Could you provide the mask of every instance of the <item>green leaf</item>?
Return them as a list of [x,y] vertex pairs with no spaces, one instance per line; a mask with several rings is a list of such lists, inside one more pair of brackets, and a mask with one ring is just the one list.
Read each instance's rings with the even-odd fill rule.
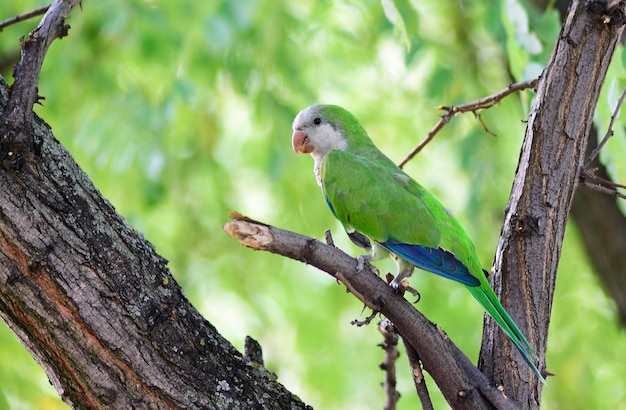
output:
[[[388,20],[394,27],[394,32],[402,44],[405,48],[407,52],[411,49],[411,42],[403,16],[400,12],[394,0],[381,0],[382,5],[385,16]],[[405,6],[405,12],[407,9]]]

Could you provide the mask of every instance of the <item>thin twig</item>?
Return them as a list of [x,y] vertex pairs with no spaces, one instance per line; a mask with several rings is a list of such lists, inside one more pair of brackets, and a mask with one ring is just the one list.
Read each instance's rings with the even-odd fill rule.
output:
[[614,196],[621,199],[626,199],[626,195],[619,192],[613,189],[606,187],[602,185],[592,183],[588,181],[584,181],[583,184],[586,188],[610,195]]
[[[480,110],[491,108],[499,103],[505,97],[515,92],[530,88],[535,89],[537,85],[537,79],[509,84],[507,88],[499,92],[474,101],[455,106],[442,106],[438,108],[446,111],[446,112],[420,143],[398,164],[401,169],[407,163],[428,144],[443,127],[456,115],[468,112],[472,112],[476,114]],[[490,133],[487,128],[478,117],[485,130]]]
[[408,341],[402,336],[402,340],[404,344],[406,353],[408,358],[412,376],[416,390],[422,406],[423,410],[434,410],[434,408],[425,381],[418,353]]
[[473,113],[476,119],[478,120],[482,127],[485,132],[495,137],[496,135],[495,133],[490,130],[489,130],[480,113],[481,112],[475,111]]
[[331,231],[327,229],[326,231],[325,229],[325,240],[327,245],[335,247],[333,246],[335,246]]
[[47,11],[50,5],[49,5],[15,16],[1,22],[0,23],[0,32],[5,28],[9,26],[43,14]]
[[614,122],[618,115],[621,107],[623,103],[626,96],[626,87],[620,97],[615,108],[610,120],[608,128],[606,134],[602,140],[589,156],[585,162],[584,167],[587,168],[591,163],[595,159],[610,137],[614,135],[613,128]]
[[626,189],[626,185],[620,184],[602,177],[597,176],[593,170],[591,171],[583,171],[582,176],[586,178],[590,179],[607,186],[613,188],[619,188]]
[[393,325],[389,319],[384,319],[379,323],[378,330],[383,336],[383,341],[380,345],[385,352],[383,361],[379,367],[385,371],[385,380],[383,383],[383,388],[385,392],[385,400],[383,410],[395,410],[400,395],[396,388],[397,381],[396,374],[396,360],[400,356],[397,348],[398,340],[398,336]]
[[621,193],[618,189],[626,189],[626,185],[620,184],[605,178],[600,177],[595,174],[595,170],[588,170],[584,169],[580,171],[580,176],[583,181],[582,183],[586,188],[617,197],[617,198],[626,199],[626,195]]

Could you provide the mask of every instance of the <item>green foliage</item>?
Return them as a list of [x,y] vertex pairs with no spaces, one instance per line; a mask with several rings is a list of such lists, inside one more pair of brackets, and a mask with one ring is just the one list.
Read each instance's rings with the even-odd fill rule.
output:
[[[289,389],[317,408],[382,408],[380,337],[373,326],[361,329],[349,325],[350,320],[361,317],[361,305],[330,277],[300,263],[244,248],[221,232],[230,209],[290,230],[322,238],[325,229],[331,228],[337,245],[353,254],[358,254],[326,207],[313,177],[311,158],[294,156],[290,146],[291,120],[302,107],[318,102],[341,104],[358,116],[380,148],[398,162],[423,138],[440,117],[436,107],[470,101],[503,89],[510,81],[525,78],[545,64],[559,29],[555,12],[539,13],[518,2],[463,2],[391,1],[357,0],[280,2],[260,0],[202,2],[198,0],[122,2],[88,2],[72,13],[70,35],[52,46],[44,67],[38,92],[46,97],[45,106],[35,108],[119,212],[153,242],[194,304],[240,350],[246,334],[261,341],[267,365]],[[482,113],[482,121],[497,137],[487,134],[472,115],[455,118],[406,169],[455,213],[476,243],[483,266],[490,267],[520,149],[531,92],[523,92]],[[625,399],[624,364],[619,354],[626,349],[626,339],[617,326],[613,305],[598,287],[574,233],[570,230],[566,240],[549,341],[548,366],[557,375],[544,390],[545,408],[615,408]],[[477,358],[481,335],[482,311],[465,289],[432,275],[416,273],[410,283],[422,293],[419,309],[441,326],[471,359]],[[0,330],[0,408],[63,408],[42,372],[6,328]],[[18,55],[19,38],[37,24],[30,20],[0,33],[0,56]],[[398,364],[402,410],[419,406],[403,356]],[[620,55],[613,66],[601,106],[617,99],[624,85]],[[40,6],[42,1],[1,2],[0,20]],[[624,147],[611,148],[615,172],[620,172]],[[597,121],[606,128],[609,108],[602,108]],[[446,407],[431,382],[436,408]],[[616,135],[610,143],[623,144],[623,136]],[[382,263],[381,270],[393,269],[393,263]],[[10,79],[10,67],[1,74]]]
[[506,49],[511,71],[514,78],[519,81],[538,77],[542,70],[550,54],[560,26],[558,12],[554,10],[539,13],[535,10],[526,6],[523,1],[513,0],[505,0],[502,12],[502,21],[506,34]]
[[[619,100],[626,87],[626,75],[624,69],[626,65],[626,52],[621,44],[617,50],[607,75],[608,79],[605,83],[595,113],[594,120],[598,133],[598,144],[606,137],[607,133],[611,135],[604,147],[600,152],[600,160],[605,166],[613,181],[626,185],[626,167],[622,158],[626,158],[626,132],[623,125],[626,120],[626,110],[623,105],[617,113]],[[622,212],[626,215],[626,201],[619,201]],[[610,119],[615,115],[614,124],[609,132]]]

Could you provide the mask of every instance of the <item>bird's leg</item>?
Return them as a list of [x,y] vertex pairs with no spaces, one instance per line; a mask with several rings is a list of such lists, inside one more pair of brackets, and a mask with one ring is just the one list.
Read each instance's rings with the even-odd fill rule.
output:
[[387,256],[387,251],[383,248],[381,248],[378,244],[374,243],[372,247],[368,248],[372,252],[369,254],[357,256],[357,271],[362,271],[367,263],[372,270],[380,277],[380,272],[375,266],[370,263],[373,261],[377,261],[382,259]]
[[419,300],[421,296],[417,290],[409,286],[407,278],[411,276],[415,267],[414,265],[395,255],[391,254],[396,262],[398,269],[398,275],[388,284],[395,290],[401,292],[407,291],[418,298],[415,304]]
[[356,231],[349,232],[347,231],[348,236],[353,243],[358,246],[365,249],[371,253],[364,255],[359,255],[357,258],[357,265],[356,269],[358,273],[364,269],[367,263],[375,273],[379,275],[378,269],[374,266],[369,263],[374,260],[375,260],[376,256],[374,251],[373,251],[371,243],[368,237]]
[[[365,267],[365,265],[370,263],[373,260],[372,255],[366,254],[365,255],[361,255],[357,256],[357,266],[356,268],[357,272],[358,272],[362,271]],[[377,269],[371,265],[372,269]]]
[[415,266],[411,264],[403,259],[398,257],[394,254],[390,254],[395,261],[398,269],[398,273],[395,277],[390,283],[391,287],[397,290],[405,287],[404,283],[406,278],[410,277],[412,274]]

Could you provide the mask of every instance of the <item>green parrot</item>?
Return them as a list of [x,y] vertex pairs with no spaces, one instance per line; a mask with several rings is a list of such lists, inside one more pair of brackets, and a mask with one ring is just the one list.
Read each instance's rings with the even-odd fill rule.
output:
[[[351,240],[359,246],[372,249],[372,254],[367,261],[389,254],[398,262],[399,273],[390,284],[395,289],[400,288],[416,267],[462,283],[511,339],[525,360],[540,380],[546,382],[534,362],[538,357],[530,344],[498,300],[488,282],[473,244],[457,220],[447,212],[440,202],[380,151],[354,116],[337,105],[313,105],[301,111],[293,122],[292,146],[296,153],[310,153],[314,160],[314,174],[332,213],[342,224]],[[359,266],[366,261],[359,258]]]

